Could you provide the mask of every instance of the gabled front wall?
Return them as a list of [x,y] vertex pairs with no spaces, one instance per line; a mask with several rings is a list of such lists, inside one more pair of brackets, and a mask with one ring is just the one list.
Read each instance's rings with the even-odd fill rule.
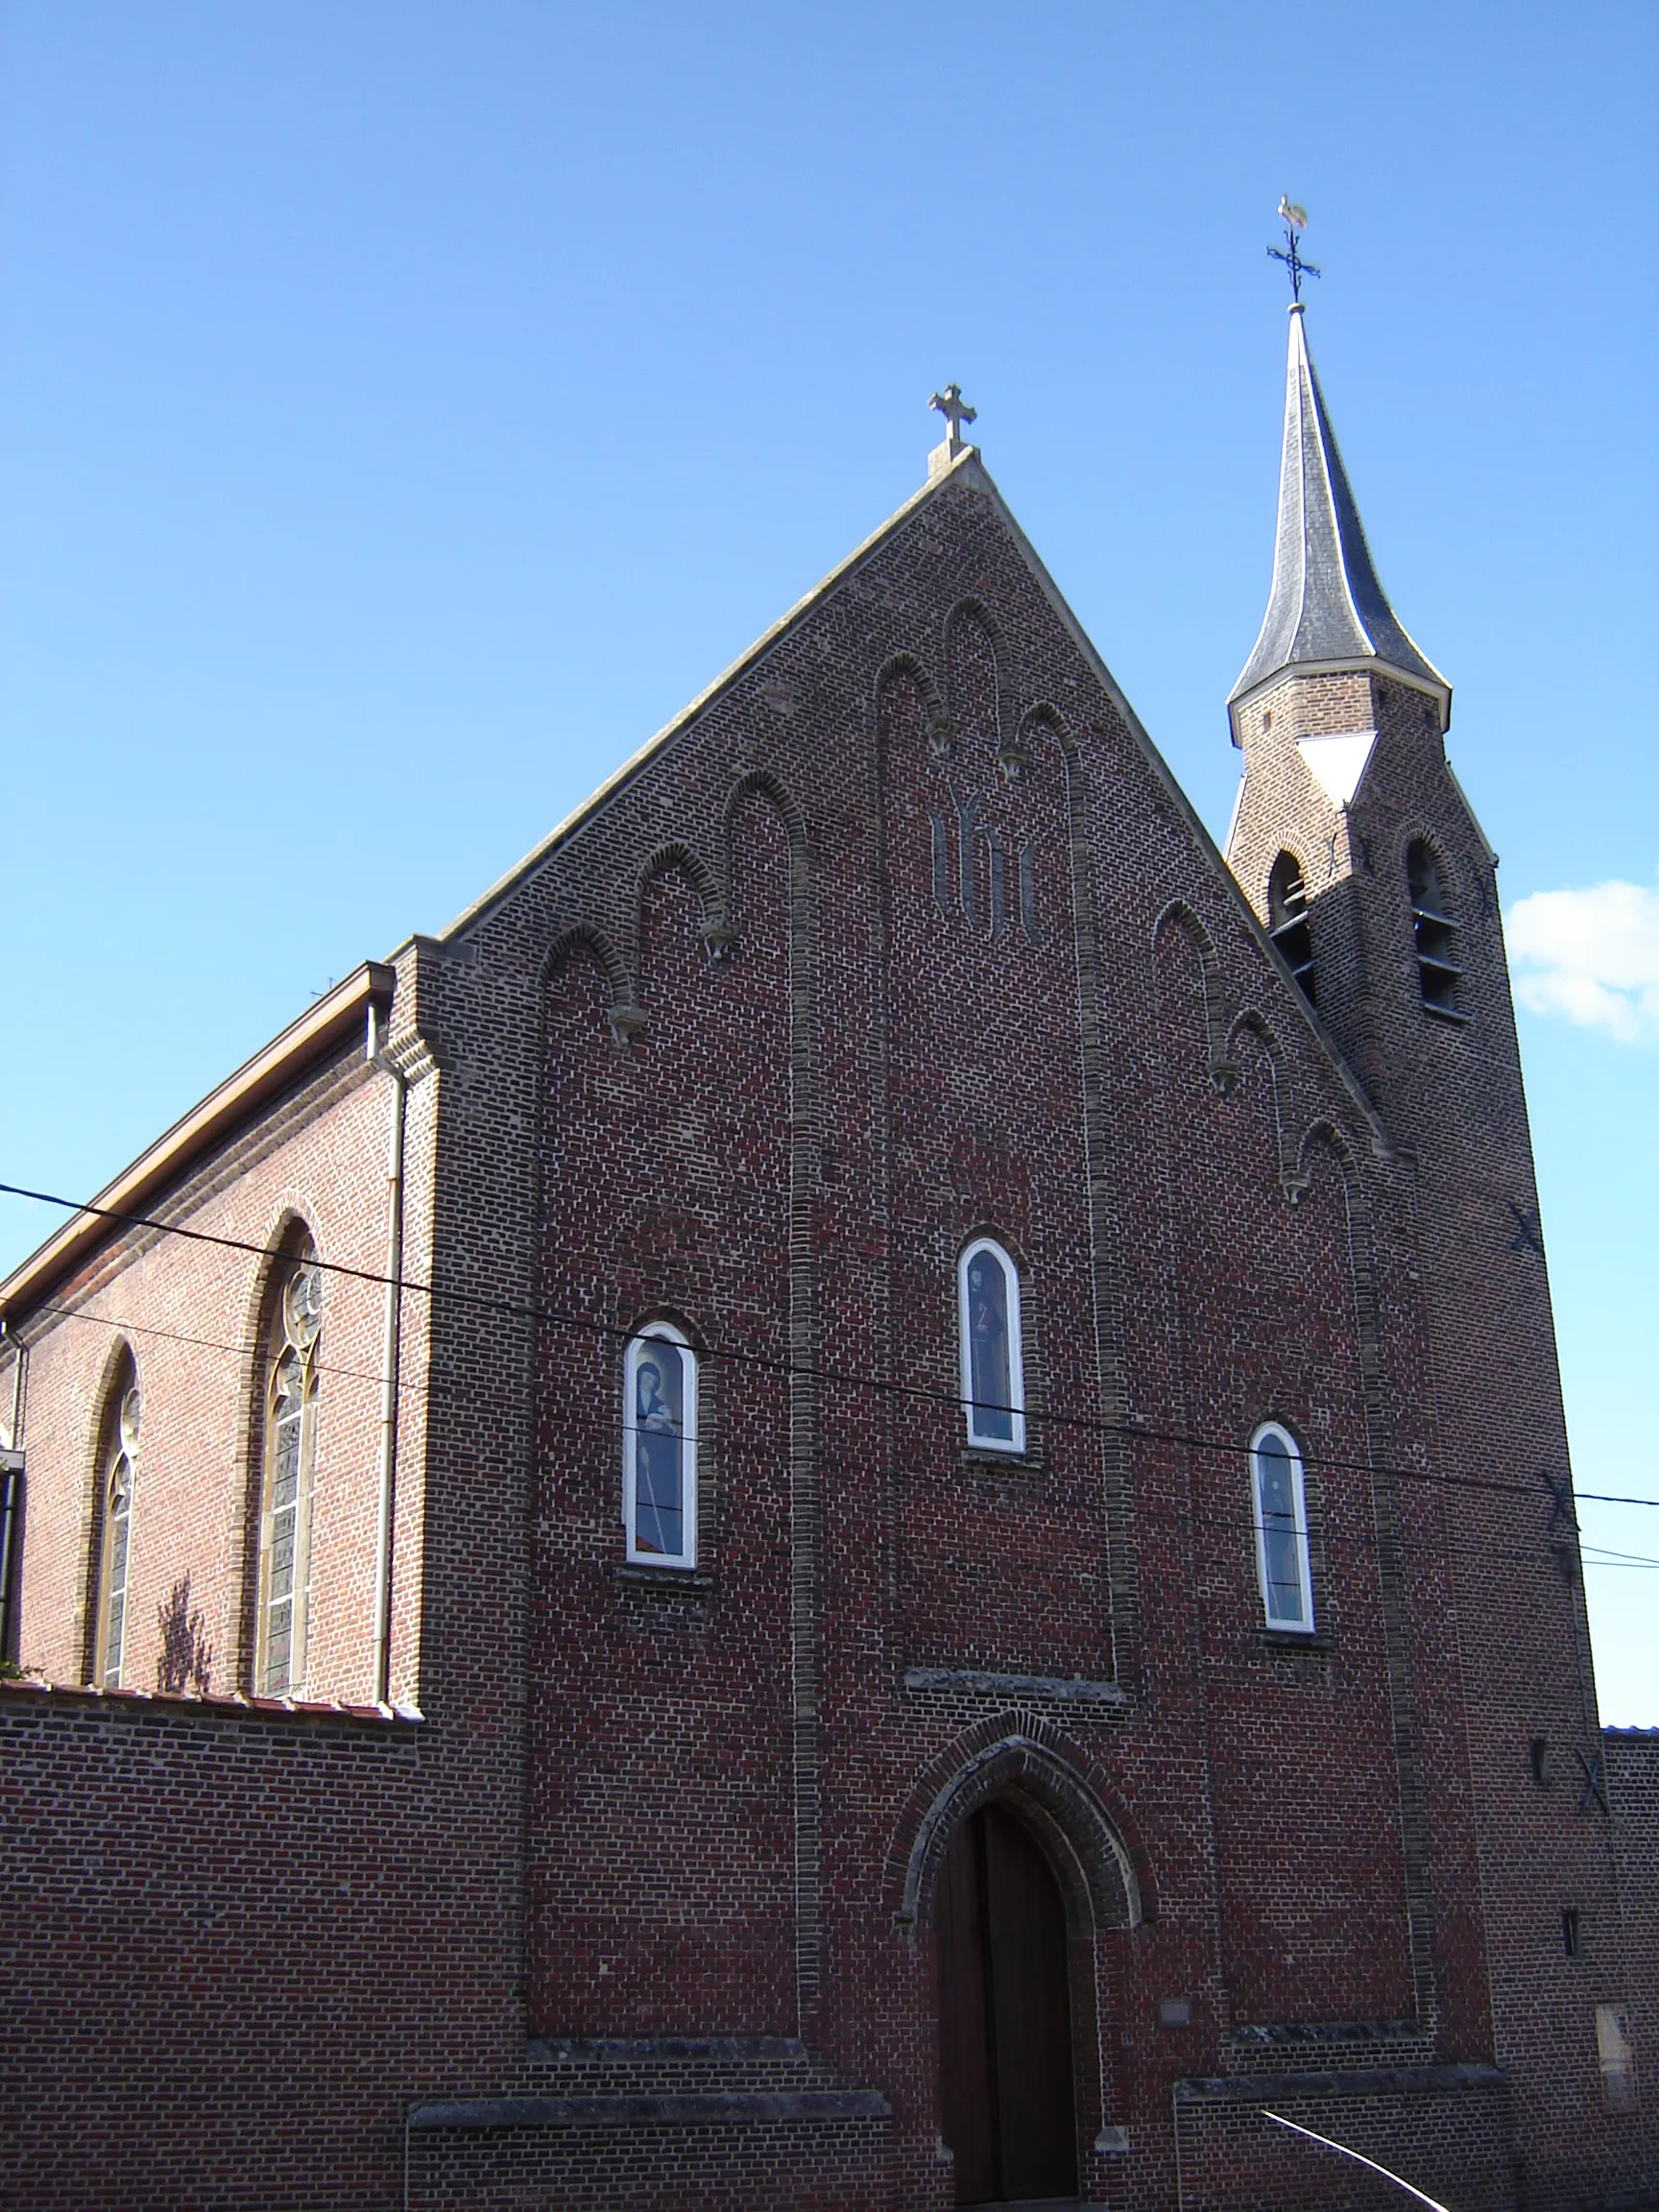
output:
[[[1424,1463],[1420,1321],[1407,1168],[1389,1160],[1195,826],[972,466],[915,511],[527,872],[445,941],[437,1021],[457,1066],[445,1179],[473,1208],[442,1240],[456,1281],[524,1298],[523,1392],[457,1342],[453,1414],[472,1493],[506,1548],[521,1482],[533,1571],[526,1618],[528,2028],[548,2036],[629,2038],[638,2067],[665,2034],[803,2035],[849,2085],[890,2097],[901,2202],[946,2204],[928,1887],[970,1773],[991,1774],[1097,1870],[1071,1900],[1082,2186],[1173,2201],[1173,2081],[1248,2068],[1293,2025],[1369,2022],[1368,2043],[1424,2062],[1490,2057],[1444,1530],[1434,1490],[1366,1471]],[[696,1577],[627,1571],[621,1524],[621,1376],[626,1334],[646,1318],[669,1318],[705,1351],[704,1545]],[[998,1234],[1022,1266],[1030,1449],[1002,1465],[965,1454],[956,1372],[955,1257],[978,1232]],[[1262,1634],[1242,1444],[1269,1414],[1290,1423],[1315,1469],[1317,1639],[1294,1648]],[[1190,2028],[1156,2026],[1164,1997],[1190,2000]]]

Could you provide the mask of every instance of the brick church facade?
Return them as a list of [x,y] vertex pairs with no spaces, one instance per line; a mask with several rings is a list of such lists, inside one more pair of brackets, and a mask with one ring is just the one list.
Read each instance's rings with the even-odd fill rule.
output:
[[1174,2212],[1406,2202],[1355,2151],[1460,2212],[1642,2203],[1659,2185],[1655,1910],[1659,1736],[1599,1731],[1536,1193],[1491,854],[1444,757],[1451,692],[1382,594],[1294,309],[1277,552],[1267,620],[1228,710],[1245,772],[1226,856],[1215,849],[954,421],[921,492],[475,907],[338,985],[0,1286],[8,1653],[26,1671],[0,1687],[10,2020],[0,2187],[19,2206],[858,2208],[1046,2201]]

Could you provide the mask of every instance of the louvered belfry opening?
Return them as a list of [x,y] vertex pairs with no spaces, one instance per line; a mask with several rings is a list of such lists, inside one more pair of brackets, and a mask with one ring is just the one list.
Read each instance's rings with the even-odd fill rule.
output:
[[1459,928],[1449,910],[1438,866],[1428,845],[1419,839],[1410,846],[1407,857],[1407,876],[1422,999],[1431,1011],[1453,1016],[1459,1012],[1457,997],[1462,969],[1458,946]]
[[1268,889],[1269,932],[1310,1002],[1316,1003],[1315,971],[1305,884],[1301,863],[1289,851],[1281,852],[1271,871]]
[[1054,1876],[1034,1837],[1007,1808],[993,1803],[964,1822],[941,1872],[936,1915],[939,1964],[942,2116],[944,2136],[954,2155],[955,2202],[962,2207],[1072,2197],[1078,2184],[1065,1903]]

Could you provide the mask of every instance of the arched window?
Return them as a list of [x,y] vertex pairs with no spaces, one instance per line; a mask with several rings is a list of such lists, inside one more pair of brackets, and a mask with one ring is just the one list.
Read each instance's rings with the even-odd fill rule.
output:
[[1008,1253],[997,1241],[983,1237],[967,1245],[959,1260],[959,1330],[961,1390],[970,1447],[1021,1453],[1025,1449],[1025,1431],[1019,1273]]
[[258,1623],[254,1686],[256,1695],[281,1696],[304,1682],[308,1625],[311,1515],[318,1402],[319,1349],[323,1315],[323,1278],[308,1242],[279,1264],[266,1334],[264,1461],[260,1523]]
[[1294,977],[1310,1003],[1316,1002],[1314,961],[1302,866],[1293,854],[1286,850],[1279,854],[1270,873],[1268,887],[1269,934],[1291,969]]
[[1314,1627],[1303,1464],[1299,1449],[1287,1431],[1276,1422],[1262,1426],[1251,1439],[1250,1457],[1253,1515],[1259,1581],[1267,1627],[1278,1630],[1310,1633]]
[[1421,993],[1424,1005],[1433,1012],[1456,1016],[1458,984],[1462,974],[1458,946],[1459,928],[1451,914],[1437,862],[1428,844],[1416,839],[1407,850],[1407,876]]
[[132,1556],[132,1505],[142,1402],[132,1364],[128,1358],[111,1390],[101,1467],[102,1535],[100,1548],[94,1679],[108,1689],[122,1686],[126,1642],[127,1602]]
[[685,1337],[667,1322],[650,1322],[628,1343],[624,1379],[624,1510],[627,1559],[636,1563],[683,1568],[696,1566],[697,1360]]

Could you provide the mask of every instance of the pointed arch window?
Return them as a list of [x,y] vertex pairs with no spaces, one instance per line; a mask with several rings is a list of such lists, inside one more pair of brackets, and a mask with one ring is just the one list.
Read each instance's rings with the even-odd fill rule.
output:
[[1303,1462],[1300,1451],[1287,1430],[1274,1421],[1259,1427],[1250,1443],[1252,1503],[1259,1582],[1267,1628],[1291,1633],[1311,1633],[1314,1625]]
[[992,1238],[979,1238],[969,1244],[961,1255],[958,1267],[960,1377],[968,1441],[971,1448],[1022,1453],[1026,1448],[1019,1272],[1009,1253]]
[[133,1497],[141,1414],[141,1396],[129,1359],[113,1388],[101,1476],[102,1532],[99,1562],[97,1632],[93,1679],[106,1688],[121,1688],[127,1657],[127,1613],[132,1556]]
[[1419,838],[1408,847],[1407,868],[1422,1003],[1432,1013],[1458,1017],[1458,992],[1462,973],[1459,926],[1451,913],[1438,863],[1427,843]]
[[687,1569],[697,1564],[697,1358],[684,1334],[665,1321],[648,1323],[628,1344],[624,1372],[624,1511],[627,1560],[637,1564]]
[[260,1528],[260,1565],[255,1694],[280,1697],[304,1682],[309,1630],[311,1526],[319,1392],[319,1358],[323,1314],[323,1275],[308,1245],[283,1264],[268,1325],[265,1362],[265,1440]]
[[1305,883],[1301,863],[1289,851],[1282,851],[1274,863],[1268,882],[1269,934],[1286,961],[1310,1003],[1316,1003],[1315,970]]

